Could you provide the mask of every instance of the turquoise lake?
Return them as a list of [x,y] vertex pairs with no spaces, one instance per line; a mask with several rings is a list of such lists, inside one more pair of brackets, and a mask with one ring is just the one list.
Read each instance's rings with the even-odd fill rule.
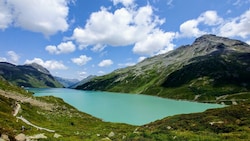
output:
[[165,117],[174,115],[179,114],[201,112],[207,109],[224,107],[224,105],[214,104],[209,104],[193,102],[185,101],[174,100],[163,98],[157,97],[138,94],[129,94],[117,93],[94,91],[85,91],[72,89],[60,88],[33,88],[28,90],[35,93],[34,96],[53,96],[61,98],[66,102],[81,111],[101,119],[104,121],[113,122],[125,123],[135,125],[141,125],[146,124]]

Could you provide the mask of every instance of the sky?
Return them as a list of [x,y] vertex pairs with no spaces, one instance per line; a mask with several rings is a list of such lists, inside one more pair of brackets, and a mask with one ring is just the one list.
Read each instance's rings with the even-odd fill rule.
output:
[[48,69],[52,75],[72,79],[76,79],[80,80],[90,75],[103,75],[111,72],[117,69],[134,65],[146,58],[165,53],[175,49],[183,45],[191,44],[196,38],[205,34],[213,34],[231,38],[241,40],[250,44],[250,0],[93,0],[89,1],[85,0],[0,0],[0,62],[8,62],[17,65],[21,65],[33,63],[37,63]]

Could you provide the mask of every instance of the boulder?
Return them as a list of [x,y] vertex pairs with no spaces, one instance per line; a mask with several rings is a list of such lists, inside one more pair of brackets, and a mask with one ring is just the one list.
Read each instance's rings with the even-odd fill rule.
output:
[[116,135],[115,134],[112,130],[108,135],[108,137],[112,137]]
[[56,133],[55,133],[53,137],[56,138],[62,137],[61,136],[61,135]]
[[0,140],[1,141],[1,139],[4,141],[10,141],[9,137],[7,136],[9,135],[3,134],[2,133]]
[[15,137],[16,140],[19,141],[25,141],[26,139],[26,138],[25,134],[21,133],[16,136]]

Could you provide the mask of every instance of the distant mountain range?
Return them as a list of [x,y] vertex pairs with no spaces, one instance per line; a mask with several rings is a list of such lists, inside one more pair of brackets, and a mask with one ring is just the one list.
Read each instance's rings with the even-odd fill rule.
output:
[[88,90],[95,90],[119,92],[132,93],[140,93],[163,97],[192,100],[204,102],[208,101],[213,102],[223,101],[227,98],[232,98],[234,96],[243,98],[248,96],[243,92],[249,92],[250,88],[250,46],[242,41],[230,39],[213,35],[205,35],[196,39],[192,45],[187,45],[179,47],[173,51],[146,59],[136,65],[121,69],[116,70],[113,72],[103,76],[96,77],[76,87],[77,89]]
[[54,78],[47,69],[35,63],[24,65],[15,65],[10,63],[4,62],[0,62],[0,76],[1,76],[6,80],[14,84],[19,86],[30,87],[42,88],[51,87],[63,87],[63,85],[56,80]]
[[77,87],[82,85],[88,82],[92,79],[98,76],[94,75],[89,75],[89,76],[78,82],[70,86],[69,87],[69,88],[73,88],[73,89],[77,88]]
[[53,77],[65,87],[67,88],[73,85],[78,84],[79,80],[77,79],[69,79],[56,76]]

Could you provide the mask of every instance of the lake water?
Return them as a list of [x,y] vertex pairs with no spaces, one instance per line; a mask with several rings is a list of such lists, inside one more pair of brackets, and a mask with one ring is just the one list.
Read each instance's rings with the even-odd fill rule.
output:
[[138,94],[129,94],[117,93],[94,91],[85,91],[72,89],[60,88],[33,88],[29,90],[35,93],[35,96],[53,96],[62,98],[66,102],[81,111],[89,114],[96,117],[100,118],[105,121],[125,123],[135,125],[141,125],[146,124],[165,117],[174,115],[178,114],[200,112],[207,110],[205,109],[224,107],[223,105],[215,104],[208,104],[192,102],[174,100],[163,98]]

